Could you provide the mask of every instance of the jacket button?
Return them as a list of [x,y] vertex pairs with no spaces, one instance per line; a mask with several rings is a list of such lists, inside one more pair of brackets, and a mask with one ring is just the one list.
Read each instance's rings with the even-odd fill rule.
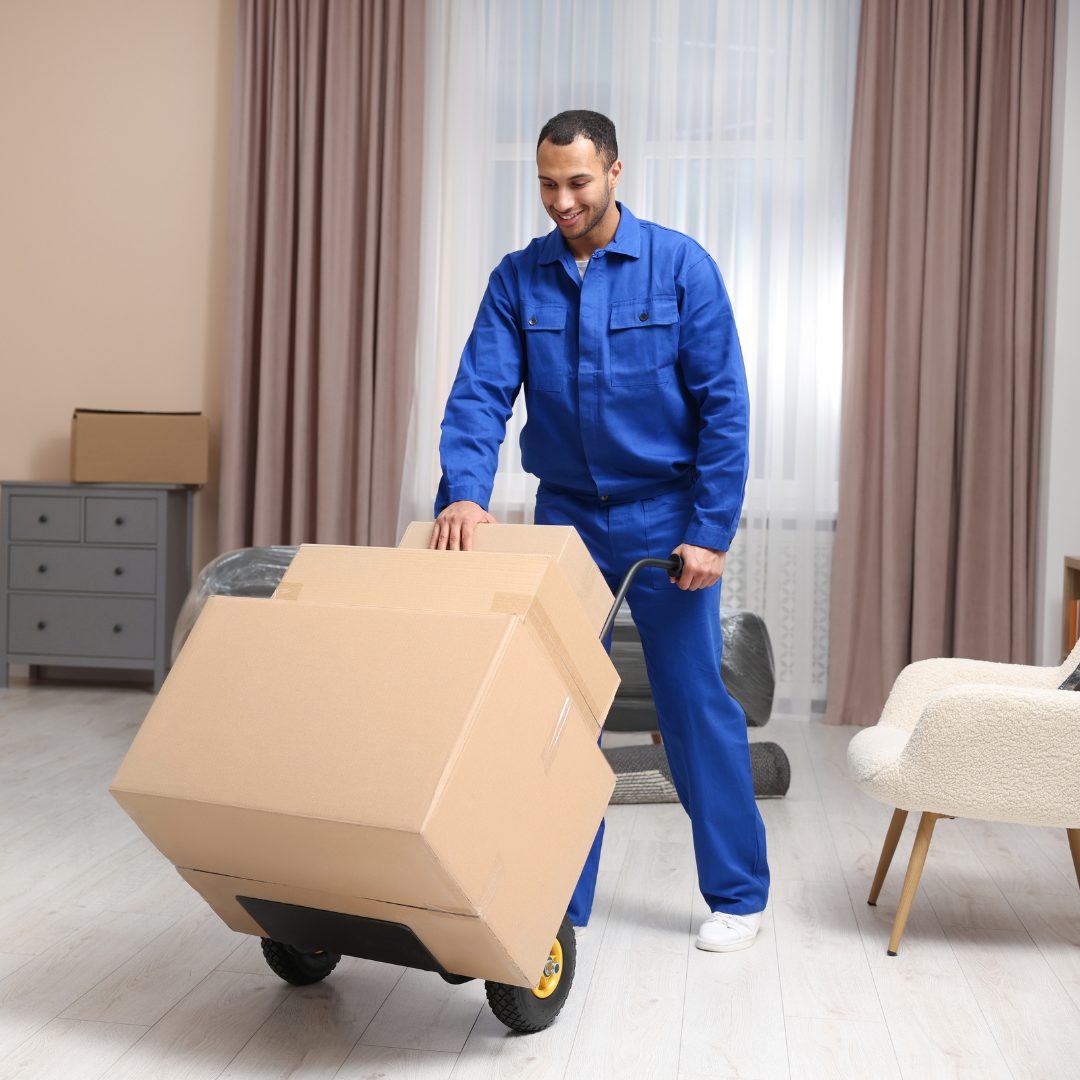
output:
[[647,321],[648,317],[647,312],[643,312],[638,316],[641,322]]
[[537,321],[535,317],[531,317],[528,321],[529,326],[535,326]]
[[600,496],[600,500],[603,501],[607,501],[609,498],[608,494],[603,496]]

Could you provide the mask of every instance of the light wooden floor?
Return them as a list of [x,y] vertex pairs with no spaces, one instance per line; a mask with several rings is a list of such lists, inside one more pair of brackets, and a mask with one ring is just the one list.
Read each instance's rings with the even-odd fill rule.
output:
[[858,793],[847,779],[843,756],[852,731],[779,720],[753,736],[782,743],[792,760],[793,783],[788,799],[760,803],[768,831],[774,890],[754,949],[724,956],[694,950],[689,933],[706,912],[696,892],[689,829],[679,806],[612,807],[592,925],[584,941],[572,997],[556,1025],[538,1036],[512,1036],[489,1014],[480,983],[450,987],[434,975],[346,959],[324,985],[289,988],[264,967],[255,941],[228,931],[145,840],[107,794],[106,787],[151,700],[143,691],[51,688],[15,684],[0,696],[0,1077],[126,1080],[240,1078],[586,1078],[797,1080],[830,1077],[894,1080],[1060,1078],[1080,1075],[1080,899],[1063,832],[967,821],[940,821],[899,957],[886,957],[886,942],[915,825],[910,823],[877,909],[864,902],[891,811]]

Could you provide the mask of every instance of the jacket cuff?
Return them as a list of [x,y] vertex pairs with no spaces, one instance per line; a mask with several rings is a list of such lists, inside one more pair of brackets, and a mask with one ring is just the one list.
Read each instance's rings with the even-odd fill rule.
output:
[[481,506],[487,512],[489,508],[490,490],[477,485],[449,486],[444,479],[440,485],[434,508],[436,518],[451,503],[459,501],[472,501]]
[[734,535],[718,527],[695,525],[691,525],[684,534],[683,543],[723,551],[728,551]]

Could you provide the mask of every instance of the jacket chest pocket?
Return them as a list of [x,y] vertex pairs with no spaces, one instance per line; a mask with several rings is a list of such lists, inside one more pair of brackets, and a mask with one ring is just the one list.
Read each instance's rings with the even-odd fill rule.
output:
[[609,375],[612,386],[650,385],[660,382],[662,370],[675,364],[678,355],[679,333],[679,316],[677,300],[674,296],[655,296],[612,303],[609,328]]
[[526,306],[523,321],[529,388],[534,390],[558,392],[563,390],[567,369],[566,344],[566,309],[564,305],[543,304]]

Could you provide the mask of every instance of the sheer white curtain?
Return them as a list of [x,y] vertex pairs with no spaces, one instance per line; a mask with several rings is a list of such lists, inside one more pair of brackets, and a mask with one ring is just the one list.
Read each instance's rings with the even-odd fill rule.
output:
[[[859,0],[428,0],[422,279],[417,384],[402,502],[402,521],[429,516],[439,478],[438,437],[443,406],[488,276],[503,255],[551,229],[535,182],[535,139],[544,121],[565,108],[591,108],[610,115],[617,127],[624,170],[618,197],[638,215],[691,234],[713,254],[728,285],[742,341],[752,402],[751,463],[743,520],[729,556],[721,603],[761,612],[770,629],[777,661],[777,712],[806,716],[823,708],[827,676],[828,596],[836,505],[844,235],[848,154]],[[521,398],[502,450],[491,510],[502,521],[531,521],[536,481],[520,467],[517,441],[525,416]]]

